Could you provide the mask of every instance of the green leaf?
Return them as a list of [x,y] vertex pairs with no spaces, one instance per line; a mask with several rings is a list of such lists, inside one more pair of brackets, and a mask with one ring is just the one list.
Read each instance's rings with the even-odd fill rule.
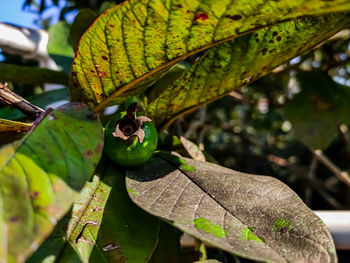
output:
[[302,90],[289,101],[285,105],[282,110],[285,118],[290,121],[295,132],[295,136],[305,144],[313,149],[323,149],[327,147],[337,133],[337,126],[342,123],[350,124],[349,106],[350,94],[349,87],[343,86],[335,82],[329,77],[327,73],[319,71],[312,71],[308,72],[299,72],[296,78],[298,87]]
[[97,244],[93,250],[90,258],[90,262],[120,262],[137,263],[148,262],[158,242],[159,220],[143,211],[132,202],[128,196],[128,192],[136,196],[138,193],[126,188],[125,185],[125,176],[117,168],[110,165],[105,172],[104,182],[112,188],[110,195],[105,208],[105,211],[97,239]]
[[0,149],[0,215],[0,258],[13,262],[23,262],[40,244],[52,230],[57,220],[61,218],[70,208],[78,193],[85,183],[91,176],[100,158],[103,145],[103,129],[97,115],[86,106],[78,103],[69,103],[52,112],[17,145],[9,145]]
[[71,68],[72,62],[74,55],[74,51],[70,42],[70,25],[65,21],[60,21],[49,28],[48,35],[49,33],[49,39],[47,47],[48,51],[50,55],[56,63],[56,64],[61,66],[64,72],[69,73]]
[[348,0],[323,1],[319,0],[289,1],[291,0],[273,1],[242,0],[233,2],[229,0],[212,1],[202,0],[189,1],[181,0],[172,1],[162,0],[130,0],[112,8],[98,18],[81,39],[71,72],[71,92],[73,100],[82,101],[99,111],[109,104],[119,103],[134,95],[138,94],[153,83],[176,63],[200,51],[255,30],[274,25],[280,22],[304,16],[316,15],[339,11],[350,11],[350,4]]
[[226,95],[233,90],[248,84],[267,74],[280,65],[300,54],[311,49],[350,24],[350,15],[338,13],[319,17],[307,18],[280,24],[267,29],[261,29],[252,34],[233,40],[211,49],[181,77],[160,92],[155,90],[156,95],[150,94],[151,100],[146,110],[148,116],[152,117],[158,127],[167,127],[178,117]]
[[81,9],[75,18],[73,23],[70,29],[70,37],[71,41],[74,51],[76,51],[78,47],[79,41],[84,32],[88,29],[97,17],[96,13],[90,9]]
[[57,263],[60,262],[89,262],[89,258],[92,250],[96,243],[96,240],[101,223],[106,203],[112,187],[102,182],[99,177],[95,175],[92,182],[87,183],[81,192],[79,198],[75,201],[71,212],[69,213],[59,222],[50,236],[26,263],[31,263],[45,262],[50,259]]
[[[55,102],[62,101],[69,101],[69,92],[67,88],[63,88],[59,89],[50,91],[40,94],[34,95],[26,99],[32,103],[33,104],[41,108],[45,108],[49,105]],[[5,108],[0,108],[0,118],[4,118],[13,120],[21,118],[25,116],[22,112],[16,109],[12,109],[9,107],[3,107]]]
[[155,250],[152,255],[152,257],[149,261],[149,263],[165,263],[163,262],[171,263],[184,262],[182,263],[188,262],[182,257],[181,253],[181,249],[180,238],[182,234],[179,230],[168,224],[164,222],[160,221],[160,229],[158,235],[158,241],[157,246]]
[[8,64],[0,62],[0,82],[9,82],[25,84],[40,85],[47,83],[59,84],[68,85],[68,76],[66,73],[42,68],[30,66],[23,66]]
[[55,55],[59,55],[68,57],[72,57],[74,56],[74,52],[73,50],[68,36],[69,36],[70,27],[68,23],[65,21],[59,21],[59,22],[52,26],[50,28],[48,32],[49,34],[49,40],[47,48],[49,53]]
[[153,252],[158,241],[159,225],[159,220],[143,211],[134,204],[132,202],[128,196],[125,186],[125,179],[124,174],[116,168],[109,164],[102,173],[101,177],[96,175],[93,180],[85,186],[81,193],[79,198],[75,201],[72,211],[60,221],[51,235],[43,244],[35,254],[29,259],[28,263],[32,263],[45,262],[50,259],[57,263],[74,262],[119,262],[125,260],[131,263],[136,263],[147,262]]
[[[273,262],[336,262],[335,248],[330,235],[325,225],[301,200],[291,189],[276,179],[271,177],[240,173],[217,165],[174,156],[167,154],[162,154],[152,158],[147,164],[136,169],[127,171],[127,187],[140,194],[129,194],[133,201],[148,212],[161,218],[182,230],[206,242],[232,253],[255,260]],[[289,223],[280,228],[275,227],[280,225],[281,220]]]

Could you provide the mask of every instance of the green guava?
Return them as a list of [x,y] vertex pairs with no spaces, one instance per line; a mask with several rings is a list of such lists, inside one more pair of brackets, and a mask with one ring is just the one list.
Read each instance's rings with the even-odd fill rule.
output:
[[138,166],[148,161],[156,150],[158,139],[158,134],[154,124],[148,117],[136,115],[136,108],[133,104],[129,107],[127,112],[122,112],[113,117],[108,123],[105,128],[105,144],[104,149],[109,158],[119,165],[129,167]]

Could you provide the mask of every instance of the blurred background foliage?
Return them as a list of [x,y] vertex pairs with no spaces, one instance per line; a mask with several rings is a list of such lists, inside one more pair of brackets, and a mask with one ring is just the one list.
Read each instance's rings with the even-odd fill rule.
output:
[[[171,150],[180,147],[176,136],[183,136],[195,143],[205,152],[208,160],[239,171],[273,176],[283,181],[299,194],[305,203],[313,210],[340,209],[350,209],[350,188],[346,181],[350,171],[350,29],[343,31],[312,51],[295,58],[272,73],[248,86],[232,92],[227,96],[197,110],[188,116],[179,118],[169,130],[161,134],[160,146]],[[49,41],[49,54],[64,57],[69,60],[60,61],[54,58],[57,64],[61,65],[65,72],[69,72],[72,59],[80,36],[99,14],[121,1],[83,0],[67,0],[63,6],[59,4],[59,0],[45,1],[26,0],[23,4],[24,9],[38,14],[37,24],[49,31],[49,35],[55,35],[58,42]],[[14,91],[39,106],[44,107],[56,102],[69,99],[67,90],[47,92],[42,85],[23,84],[14,82],[9,85]],[[2,52],[6,63],[20,65],[37,66],[38,62]],[[52,6],[61,6],[58,24],[52,25],[50,17],[41,20],[42,15]],[[25,116],[6,107],[0,106],[0,118],[23,120]],[[70,12],[80,12],[73,23],[65,18]],[[201,54],[186,59],[183,65],[188,65],[196,61]],[[221,251],[208,249],[208,253],[219,253],[218,257],[225,259]]]

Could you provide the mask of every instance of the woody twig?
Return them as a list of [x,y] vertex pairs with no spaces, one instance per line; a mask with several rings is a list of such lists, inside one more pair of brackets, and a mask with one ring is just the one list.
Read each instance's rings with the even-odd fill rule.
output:
[[7,83],[2,84],[1,82],[0,85],[0,103],[2,103],[11,107],[11,108],[15,108],[19,110],[29,117],[33,119],[37,119],[44,111],[44,110],[32,104],[8,88]]

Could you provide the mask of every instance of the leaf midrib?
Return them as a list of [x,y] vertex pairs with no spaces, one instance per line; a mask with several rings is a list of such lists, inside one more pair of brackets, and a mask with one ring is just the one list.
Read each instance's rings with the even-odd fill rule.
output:
[[[180,171],[180,174],[182,174],[186,176],[188,180],[194,184],[201,189],[202,192],[203,190],[204,196],[207,195],[214,200],[215,200],[215,202],[221,206],[225,212],[230,214],[234,217],[243,225],[247,227],[248,227],[244,222],[233,213],[230,211],[218,201],[210,194],[206,192],[203,188],[191,179],[186,172],[182,170],[178,167],[174,166],[174,164],[169,161],[165,159],[159,158],[164,161],[165,161]],[[273,248],[268,244],[268,243],[264,242],[269,248],[275,252],[278,252]],[[288,260],[278,253],[277,253],[279,256],[285,260],[285,262],[288,262]],[[206,241],[208,242],[217,247],[219,247],[214,243],[213,243],[209,240]],[[199,206],[198,206],[194,212],[194,214],[195,214]],[[229,244],[232,246],[230,243]],[[167,187],[169,187],[168,185]],[[228,252],[230,252],[229,250]]]
[[308,16],[299,16],[301,17],[290,18],[277,21],[279,22],[272,23],[268,25],[262,26],[257,26],[242,33],[237,34],[233,36],[222,39],[216,42],[212,43],[200,48],[189,52],[183,55],[165,63],[158,67],[150,71],[126,84],[120,88],[102,102],[95,106],[94,110],[98,112],[103,110],[111,102],[116,98],[122,94],[126,92],[134,86],[143,80],[146,79],[156,73],[167,68],[174,64],[183,60],[190,56],[194,55],[200,52],[234,39],[248,34],[264,28],[272,27],[272,26],[286,22],[300,19],[304,17],[310,17]]
[[[174,164],[167,160],[159,157],[156,157],[168,163],[177,169],[183,174],[193,183],[198,187],[206,194],[221,206],[226,212],[227,213],[229,213],[236,218],[239,222],[248,227],[244,221],[229,210],[219,201],[209,193],[202,188],[202,187],[192,180],[186,172],[186,171],[181,169],[181,168],[174,166]],[[311,242],[316,244],[324,250],[330,259],[332,259],[331,258],[328,251],[327,250],[322,244],[310,239],[305,236],[301,236],[294,234],[295,235],[301,238],[304,238],[310,241]],[[265,244],[269,247],[275,252],[282,258],[288,262],[287,258],[283,257],[279,252],[272,247],[265,241],[264,240],[264,244]],[[212,244],[215,246],[218,246],[213,243]],[[210,243],[212,242],[211,241],[207,241]]]
[[[199,103],[192,107],[173,116],[173,117],[161,124],[159,130],[162,131],[168,128],[175,120],[184,115],[188,114],[201,107],[205,105],[215,101],[226,96],[232,92],[232,90],[230,90],[220,95],[215,97],[207,101],[200,103]],[[238,89],[243,87],[249,85],[262,77],[268,74],[269,74],[269,72],[265,72],[265,73],[256,78],[251,80],[249,83],[236,87],[235,89]],[[310,51],[323,43],[324,42],[320,43],[317,43],[313,46],[310,49]],[[300,55],[306,51],[301,51],[297,53],[296,52],[296,56]],[[283,62],[280,65],[287,63],[291,59],[288,59]],[[278,68],[279,66],[275,67]],[[274,70],[270,71],[271,72]]]

